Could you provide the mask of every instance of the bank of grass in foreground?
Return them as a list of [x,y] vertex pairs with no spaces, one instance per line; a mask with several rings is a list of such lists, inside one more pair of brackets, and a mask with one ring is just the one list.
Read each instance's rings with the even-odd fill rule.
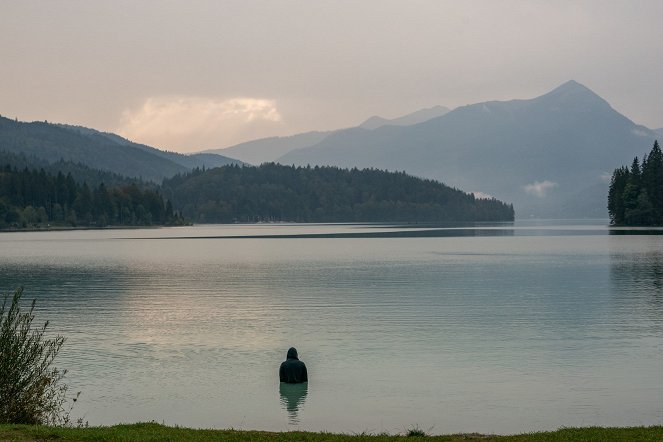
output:
[[[42,426],[14,425],[0,425],[0,441],[47,441],[51,440],[66,441],[225,441],[233,442],[264,441],[276,442],[285,441],[333,442],[355,442],[359,441],[382,442],[418,440],[437,441],[480,441],[519,442],[523,441],[544,442],[571,441],[663,441],[663,426],[624,428],[569,428],[556,431],[506,436],[493,436],[473,434],[434,436],[422,436],[390,435],[313,433],[309,432],[271,432],[224,430],[199,430],[166,426],[155,423],[139,423],[128,425],[117,425],[110,427],[70,428],[58,428]],[[418,429],[414,428],[409,433],[418,433]]]

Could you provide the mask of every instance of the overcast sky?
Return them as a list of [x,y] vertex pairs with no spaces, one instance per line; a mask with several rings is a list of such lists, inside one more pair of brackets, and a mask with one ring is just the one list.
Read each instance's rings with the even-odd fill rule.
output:
[[127,138],[161,148],[185,152],[228,146],[254,138],[354,126],[373,114],[391,118],[440,103],[450,108],[475,102],[536,97],[573,78],[594,91],[627,117],[650,128],[663,127],[663,0],[616,1],[472,1],[410,0],[292,1],[208,0],[20,1],[0,0],[0,115],[13,118],[68,123],[119,133]]

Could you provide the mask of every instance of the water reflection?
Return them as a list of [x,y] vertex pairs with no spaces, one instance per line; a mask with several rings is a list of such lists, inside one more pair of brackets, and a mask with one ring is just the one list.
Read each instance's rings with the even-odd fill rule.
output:
[[614,289],[614,293],[618,295],[618,307],[623,314],[628,314],[630,328],[639,326],[645,328],[647,332],[656,334],[663,333],[663,253],[655,249],[643,252],[633,253],[617,253],[611,255],[611,279]]
[[299,416],[300,409],[302,408],[306,399],[308,392],[308,383],[306,382],[298,384],[290,384],[281,382],[279,388],[281,405],[283,409],[287,411],[289,424],[292,425],[297,425],[300,423]]

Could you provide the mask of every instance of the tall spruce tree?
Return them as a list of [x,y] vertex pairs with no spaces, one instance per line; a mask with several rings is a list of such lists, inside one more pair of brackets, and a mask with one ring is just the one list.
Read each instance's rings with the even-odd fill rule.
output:
[[647,158],[646,164],[643,161],[642,174],[642,184],[647,190],[648,196],[653,208],[653,214],[654,218],[659,220],[663,219],[663,156],[657,140]]

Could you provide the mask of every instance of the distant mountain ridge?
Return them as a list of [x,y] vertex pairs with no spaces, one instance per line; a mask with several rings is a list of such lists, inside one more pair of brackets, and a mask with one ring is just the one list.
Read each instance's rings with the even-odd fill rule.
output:
[[330,165],[342,167],[370,167],[400,171],[437,180],[461,189],[488,194],[505,201],[513,202],[519,217],[607,217],[606,201],[607,189],[606,174],[629,159],[646,151],[658,134],[637,124],[617,112],[602,98],[586,87],[574,81],[569,81],[548,93],[532,99],[484,102],[460,107],[441,116],[410,126],[384,126],[371,130],[353,129],[332,133],[314,146],[291,151],[278,160],[281,164],[310,165]]
[[451,111],[450,109],[444,106],[438,105],[432,107],[423,109],[394,119],[386,119],[379,116],[375,116],[371,117],[358,126],[362,128],[372,130],[386,125],[403,126],[418,124],[443,115]]
[[212,153],[230,156],[254,165],[259,165],[266,162],[274,162],[290,151],[315,145],[330,135],[339,132],[358,128],[366,130],[372,130],[386,125],[403,126],[417,124],[442,115],[450,111],[447,107],[437,105],[429,108],[419,110],[394,119],[386,119],[378,116],[374,116],[369,118],[356,127],[331,131],[315,131],[283,137],[271,137],[254,140],[238,144],[227,148],[206,150],[201,153]]
[[199,153],[206,154],[228,155],[250,164],[257,165],[268,162],[273,162],[291,150],[311,146],[316,144],[324,139],[330,132],[321,132],[314,131],[285,137],[270,137],[246,142],[227,148],[206,150]]
[[77,126],[60,125],[43,122],[22,122],[0,117],[0,151],[37,158],[53,163],[61,160],[82,164],[88,167],[132,177],[159,182],[164,178],[188,171],[196,167],[213,167],[241,162],[225,157],[191,156],[170,152],[166,152],[144,145],[134,143],[117,135]]
[[209,168],[218,167],[230,164],[240,164],[243,162],[219,154],[203,153],[184,154],[176,152],[162,150],[143,144],[133,142],[113,133],[103,132],[94,129],[78,126],[60,124],[59,126],[84,134],[92,136],[97,135],[105,138],[119,145],[134,147],[181,165],[188,169],[199,168]]

